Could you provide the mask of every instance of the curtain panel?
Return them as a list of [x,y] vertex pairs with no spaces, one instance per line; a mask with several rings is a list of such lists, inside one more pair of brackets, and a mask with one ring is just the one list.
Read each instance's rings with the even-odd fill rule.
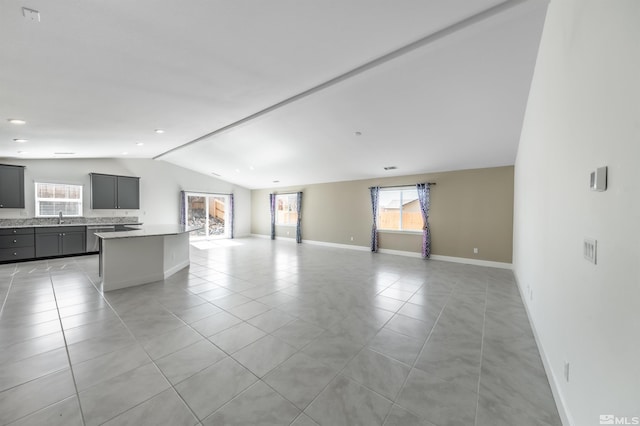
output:
[[230,218],[229,216],[230,222],[230,238],[233,239],[234,237],[234,195],[232,192],[229,196],[230,212]]
[[275,241],[275,216],[276,198],[276,194],[269,194],[270,198],[270,203],[271,225],[271,239]]
[[301,231],[301,220],[302,216],[301,213],[302,196],[302,192],[298,192],[297,195],[297,214],[296,235],[296,239],[297,243],[301,243],[302,242]]
[[180,224],[185,225],[186,225],[187,221],[186,214],[186,192],[184,191],[180,191],[180,197],[179,216]]
[[431,238],[428,220],[428,216],[430,201],[430,184],[426,183],[418,183],[417,186],[418,197],[423,220],[422,250],[422,258],[430,258],[431,248]]
[[372,207],[373,220],[371,239],[371,252],[377,252],[378,248],[378,238],[377,223],[378,203],[380,187],[370,187]]

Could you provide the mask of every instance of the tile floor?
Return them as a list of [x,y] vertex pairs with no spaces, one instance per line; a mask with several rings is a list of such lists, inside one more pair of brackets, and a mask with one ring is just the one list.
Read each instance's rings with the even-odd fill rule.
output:
[[510,271],[435,261],[258,239],[240,239],[211,245],[205,251],[192,247],[191,267],[162,282],[102,294],[99,290],[96,255],[0,266],[0,424],[25,425],[355,425],[510,425],[557,425],[561,424],[519,293]]

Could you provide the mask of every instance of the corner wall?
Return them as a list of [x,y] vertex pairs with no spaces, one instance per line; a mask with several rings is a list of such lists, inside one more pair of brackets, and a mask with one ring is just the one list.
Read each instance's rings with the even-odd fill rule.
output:
[[[600,415],[629,416],[640,416],[640,183],[640,2],[633,0],[598,1],[556,0],[550,2],[523,127],[515,169],[514,239],[514,269],[545,359],[566,423],[578,426],[600,424]],[[606,192],[589,191],[589,173],[601,166],[609,167],[609,184]],[[583,243],[585,236],[598,240],[597,266],[583,259]],[[564,361],[570,362],[570,377],[568,383],[564,377]]]
[[[234,224],[236,236],[248,236],[250,229],[250,209],[251,197],[248,189],[165,162],[147,159],[96,159],[6,160],[2,159],[2,164],[13,164],[26,166],[25,173],[25,209],[0,209],[0,218],[10,218],[33,217],[35,213],[35,181],[83,185],[83,215],[87,217],[122,216],[138,216],[139,220],[146,224],[167,224],[179,222],[180,191],[234,193],[235,209],[235,219]],[[90,204],[90,172],[140,177],[140,210],[92,210]]]
[[[369,247],[372,222],[371,204],[369,186],[413,185],[419,182],[437,182],[431,191],[430,223],[432,232],[432,254],[437,255],[507,263],[512,261],[513,201],[513,166],[457,171],[398,177],[319,184],[287,188],[251,190],[251,232],[255,234],[270,235],[269,192],[283,193],[303,190],[302,217],[302,236],[304,240]],[[409,234],[380,231],[379,238],[380,248],[421,253],[421,233]],[[295,227],[278,226],[276,230],[277,237],[295,238]],[[474,246],[480,250],[476,256],[473,252]]]

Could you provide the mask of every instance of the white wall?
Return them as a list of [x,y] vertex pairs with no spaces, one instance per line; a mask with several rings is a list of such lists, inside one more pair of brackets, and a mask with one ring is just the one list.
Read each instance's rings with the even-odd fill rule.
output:
[[[640,0],[552,0],[549,7],[520,142],[515,171],[514,268],[554,383],[569,420],[565,422],[578,426],[600,424],[599,415],[640,416],[640,54]],[[588,189],[590,171],[600,166],[609,166],[609,189],[605,192],[593,192]],[[582,247],[584,236],[598,239],[598,265],[593,265],[583,259]],[[568,383],[563,378],[564,360],[570,361],[570,379]]]
[[[141,222],[149,224],[179,223],[179,191],[234,193],[235,209],[234,231],[236,236],[246,236],[250,234],[251,207],[251,196],[249,190],[227,182],[164,162],[145,159],[96,159],[10,160],[2,159],[2,164],[17,164],[26,166],[25,173],[25,209],[0,209],[0,218],[34,217],[35,208],[34,181],[76,184],[83,184],[84,204],[84,216],[90,217],[107,216],[138,216]],[[140,210],[91,210],[90,205],[90,180],[89,176],[90,172],[134,176],[140,177]]]

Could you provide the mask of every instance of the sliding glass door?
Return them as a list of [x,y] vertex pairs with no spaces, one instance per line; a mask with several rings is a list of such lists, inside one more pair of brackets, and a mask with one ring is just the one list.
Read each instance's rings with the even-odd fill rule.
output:
[[191,233],[191,239],[230,238],[230,227],[228,226],[230,218],[229,203],[229,195],[219,194],[193,193],[186,193],[185,206],[187,225],[192,226],[202,226],[203,229]]

